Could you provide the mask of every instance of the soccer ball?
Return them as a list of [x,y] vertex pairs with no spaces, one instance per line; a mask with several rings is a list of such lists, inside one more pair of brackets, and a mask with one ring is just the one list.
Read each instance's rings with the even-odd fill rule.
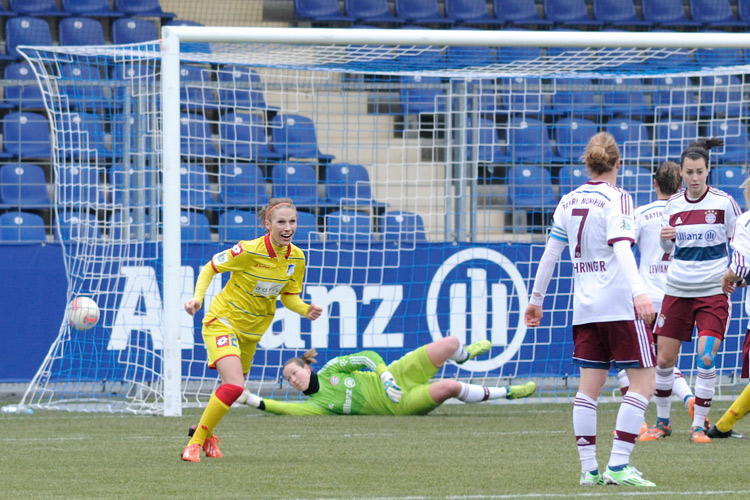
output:
[[80,296],[73,299],[70,305],[68,313],[68,321],[71,326],[78,330],[88,330],[92,328],[97,324],[100,315],[100,311],[95,301],[88,297]]

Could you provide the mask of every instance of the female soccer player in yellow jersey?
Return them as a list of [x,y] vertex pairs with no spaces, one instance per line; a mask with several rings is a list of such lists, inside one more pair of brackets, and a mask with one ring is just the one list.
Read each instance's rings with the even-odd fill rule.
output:
[[219,294],[214,297],[203,321],[202,333],[208,356],[209,367],[218,370],[222,382],[209,400],[198,425],[182,456],[183,461],[199,462],[202,447],[208,457],[220,458],[219,439],[212,431],[243,392],[246,375],[249,371],[258,342],[273,320],[276,309],[276,302],[279,296],[285,307],[311,320],[319,318],[323,310],[318,305],[304,303],[300,298],[305,270],[305,257],[302,251],[291,242],[297,226],[297,212],[291,198],[272,198],[258,214],[268,232],[265,236],[253,240],[241,241],[231,248],[216,254],[202,269],[197,279],[193,298],[184,303],[186,311],[192,316],[200,309],[205,293],[215,274],[228,271],[232,273],[229,281]]

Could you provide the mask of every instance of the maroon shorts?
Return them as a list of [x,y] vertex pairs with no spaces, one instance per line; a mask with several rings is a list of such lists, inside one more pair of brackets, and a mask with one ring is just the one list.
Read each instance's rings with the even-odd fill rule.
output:
[[608,369],[613,364],[617,369],[651,367],[655,366],[655,356],[653,336],[650,327],[643,320],[624,320],[620,321],[590,323],[573,326],[574,349],[572,363],[585,368]]
[[724,293],[705,297],[683,298],[665,295],[661,310],[658,317],[654,334],[687,342],[692,341],[694,325],[700,331],[707,331],[721,341],[724,337],[729,316],[729,303],[728,298]]
[[741,379],[750,378],[750,328],[746,332],[743,344],[742,353],[742,362]]

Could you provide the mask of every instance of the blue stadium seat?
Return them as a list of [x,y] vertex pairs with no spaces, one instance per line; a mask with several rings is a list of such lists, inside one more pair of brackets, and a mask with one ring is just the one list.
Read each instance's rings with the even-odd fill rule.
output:
[[58,145],[62,156],[75,159],[88,158],[102,160],[110,154],[106,144],[105,124],[106,120],[100,115],[89,113],[71,113],[63,120],[59,120],[57,128],[58,138]]
[[249,160],[260,162],[276,161],[281,160],[283,156],[269,148],[265,125],[260,117],[249,113],[238,113],[230,112],[220,116],[219,127],[219,137],[221,153],[223,157],[234,159]]
[[67,12],[61,11],[57,6],[55,0],[9,0],[9,10],[22,16],[49,17],[63,17],[71,15]]
[[738,19],[734,16],[730,0],[689,0],[689,7],[691,18],[705,26],[716,27],[747,27],[748,23]]
[[501,142],[498,128],[493,120],[484,118],[479,118],[477,128],[472,126],[473,121],[468,122],[469,127],[467,133],[467,139],[468,143],[467,150],[467,160],[472,160],[474,148],[473,143],[473,135],[476,129],[478,136],[476,143],[477,159],[478,163],[486,163],[490,164],[503,163],[507,160],[504,148]]
[[[159,148],[159,134],[157,130],[156,117],[145,113],[132,114],[128,116],[118,112],[118,114],[113,114],[109,123],[111,128],[111,142],[112,154],[114,158],[121,158],[125,153],[129,154],[138,151],[140,147],[146,150],[153,150]],[[187,141],[183,146],[187,147]],[[129,144],[125,142],[129,140]]]
[[385,213],[383,223],[383,237],[385,241],[399,241],[407,243],[420,242],[426,242],[427,240],[423,221],[421,216],[416,213],[405,211],[389,211]]
[[58,176],[55,183],[55,187],[56,191],[55,195],[56,203],[63,206],[74,205],[95,209],[105,202],[105,193],[102,188],[99,176],[99,171],[96,166],[69,164],[65,164],[58,169]]
[[558,174],[558,178],[559,192],[561,196],[569,192],[586,183],[590,178],[587,167],[581,165],[569,164],[561,167]]
[[326,167],[326,198],[332,204],[339,207],[352,206],[359,206],[382,207],[387,204],[374,200],[372,192],[372,188],[368,171],[363,165],[342,163],[335,163]]
[[501,111],[511,114],[523,114],[535,118],[541,117],[545,111],[550,110],[546,102],[546,94],[549,92],[543,91],[541,83],[539,80],[532,81],[519,77],[509,79],[505,77],[498,82],[501,88]]
[[202,114],[194,113],[181,113],[180,117],[181,153],[183,157],[201,158],[210,157],[218,157],[219,154],[214,145],[211,133],[210,124]]
[[749,112],[748,107],[743,96],[744,85],[738,76],[734,75],[722,75],[716,76],[707,75],[699,77],[701,89],[700,94],[701,116],[707,118],[732,118],[747,117]]
[[5,80],[22,80],[25,82],[18,84],[8,84],[4,89],[4,104],[15,108],[19,108],[23,110],[32,110],[45,109],[43,95],[30,64],[26,62],[9,64],[5,67],[3,76]]
[[297,215],[297,229],[294,235],[294,243],[311,242],[317,242],[322,241],[322,236],[319,230],[317,216],[309,212],[298,210]]
[[271,143],[273,151],[280,154],[286,159],[315,159],[322,164],[328,164],[335,158],[333,155],[321,153],[318,145],[314,122],[310,117],[294,114],[278,114],[271,120]]
[[643,121],[648,117],[652,117],[654,113],[653,107],[648,102],[647,97],[647,93],[643,91],[644,81],[640,78],[618,78],[609,79],[600,79],[601,97],[602,109],[611,116],[615,116],[620,115]]
[[[499,47],[497,50],[497,57],[500,62],[510,62],[536,60],[541,60],[543,56],[542,49],[538,47]],[[517,31],[527,31],[525,30],[517,29]]]
[[587,89],[595,89],[594,83],[592,79],[588,78],[572,79],[574,78],[559,78],[554,80],[554,92],[551,97],[552,113],[556,116],[575,116],[580,117],[597,116],[601,110],[599,104],[595,101],[593,92],[587,91]]
[[17,59],[22,59],[21,55],[16,49],[17,46],[24,45],[30,45],[53,46],[53,40],[49,24],[46,20],[40,18],[20,16],[7,19],[5,28],[6,44],[5,48],[7,56]]
[[108,0],[62,0],[61,5],[63,10],[75,16],[96,17],[108,17],[110,18],[123,17],[124,13],[113,11]]
[[642,122],[624,117],[616,117],[607,123],[606,127],[606,131],[613,135],[620,149],[620,153],[623,161],[629,164],[651,164],[653,157],[653,147],[648,126]]
[[652,26],[651,22],[643,20],[637,16],[635,5],[633,0],[593,0],[593,10],[594,18],[608,26]]
[[566,117],[559,120],[553,125],[556,145],[556,153],[567,162],[574,164],[578,164],[591,137],[599,132],[599,128],[595,122],[583,118],[571,117]]
[[356,19],[347,15],[343,15],[340,9],[338,0],[294,0],[294,16],[296,21],[308,21],[328,23],[331,22],[345,22],[352,23]]
[[750,24],[750,0],[737,0],[737,9],[738,17],[740,20]]
[[739,187],[748,177],[748,170],[746,166],[719,165],[715,165],[710,169],[709,176],[709,184],[730,194],[741,207],[747,208],[744,196],[744,188]]
[[259,74],[254,70],[244,66],[227,65],[221,67],[218,71],[218,103],[220,107],[237,108],[244,110],[258,110],[275,113],[279,111],[278,107],[269,106],[265,100],[263,83]]
[[406,20],[392,14],[389,8],[388,0],[345,0],[345,10],[347,15],[354,18],[357,23],[376,23],[403,24]]
[[568,26],[601,26],[602,22],[596,19],[592,19],[588,12],[588,8],[585,0],[543,0],[545,18],[551,20],[556,24]]
[[219,177],[219,203],[224,207],[258,208],[265,206],[268,201],[265,178],[260,168],[256,164],[240,163],[223,163],[220,168]]
[[128,16],[149,17],[157,17],[165,21],[176,17],[176,13],[167,12],[163,11],[159,2],[159,0],[115,0],[114,6],[116,11],[120,12]]
[[44,171],[40,165],[25,163],[13,163],[0,166],[0,206],[20,207],[22,209],[49,209],[51,205],[51,200],[47,190],[47,186]]
[[502,12],[495,11],[494,18],[491,14],[486,0],[445,0],[445,16],[459,24],[466,25],[499,26],[505,24]]
[[112,200],[116,205],[131,206],[140,206],[144,204],[154,204],[158,202],[160,195],[160,191],[159,172],[153,167],[145,165],[143,169],[137,168],[134,164],[128,165],[126,174],[124,166],[120,163],[115,163],[109,170],[109,178],[112,191]]
[[51,154],[51,143],[49,123],[46,116],[31,112],[12,112],[3,117],[3,156],[27,159],[32,158],[38,158],[49,159]]
[[437,0],[396,0],[394,5],[396,15],[406,20],[407,23],[416,24],[430,24],[453,25],[454,21],[445,17],[441,13]]
[[684,6],[683,0],[642,0],[642,15],[645,20],[659,26],[694,27],[700,26],[700,22],[692,21],[687,17]]
[[95,19],[84,17],[70,17],[61,20],[58,26],[58,33],[60,45],[73,45],[77,46],[84,45],[105,45],[106,41],[103,29],[101,23]]
[[550,137],[547,125],[540,120],[530,117],[512,116],[508,123],[506,146],[506,154],[511,164],[526,164],[535,163],[546,165],[553,163],[564,163],[565,159],[555,153]]
[[180,98],[181,108],[190,111],[205,113],[210,110],[217,109],[218,105],[214,91],[213,86],[216,85],[211,78],[213,72],[201,67],[184,64],[180,66]]
[[21,211],[15,212],[7,212],[0,215],[0,241],[3,243],[20,242],[27,243],[37,243],[46,241],[46,231],[43,219],[40,215]]
[[251,240],[265,235],[266,232],[256,214],[253,212],[245,210],[230,210],[219,215],[218,229],[219,241],[230,244],[245,240]]
[[693,120],[697,118],[700,108],[696,93],[696,88],[690,81],[688,77],[663,77],[652,80],[652,84],[656,85],[660,88],[653,93],[653,103],[656,110],[656,114],[663,119],[688,119]]
[[691,143],[699,138],[698,125],[694,122],[672,122],[655,124],[654,140],[656,145],[656,156],[658,161],[672,160],[673,161],[680,158],[682,151]]
[[187,242],[212,241],[211,228],[207,216],[200,212],[182,210],[180,219],[181,227],[181,239],[183,243]]
[[550,172],[545,168],[539,165],[514,165],[508,169],[507,184],[510,204],[513,209],[519,209],[539,211],[553,211],[558,201],[555,194]]
[[127,63],[123,64],[116,64],[111,71],[111,79],[116,85],[113,94],[113,101],[118,108],[124,107],[124,103],[127,97],[133,100],[134,94],[141,93],[143,87],[146,83],[158,78],[156,66],[150,64],[138,63]]
[[61,93],[67,96],[69,105],[72,109],[89,111],[94,110],[100,113],[108,112],[110,108],[115,108],[117,104],[110,100],[108,93],[108,82],[102,78],[98,67],[73,62],[60,65],[61,78],[59,85]]
[[[695,49],[694,55],[696,62],[702,66],[709,67],[723,66],[740,65],[745,64],[744,49],[730,49],[718,48],[716,49],[710,48]],[[702,30],[698,33],[723,33],[719,30]]]
[[746,124],[742,119],[733,118],[735,119],[716,120],[711,122],[710,131],[709,135],[713,137],[723,138],[725,143],[723,148],[717,148],[711,152],[712,162],[746,165],[750,163],[750,138]]
[[156,27],[153,22],[145,19],[129,17],[125,18],[120,18],[115,20],[112,25],[112,42],[115,44],[130,44],[154,41],[160,38]]
[[181,189],[181,204],[182,208],[199,209],[210,208],[218,205],[214,199],[212,194],[207,172],[202,164],[186,163],[182,163],[180,167]]
[[272,197],[277,198],[288,197],[292,199],[297,207],[311,207],[315,208],[331,205],[321,198],[318,189],[317,179],[314,166],[307,163],[298,163],[286,162],[276,164],[271,168]]
[[404,75],[401,78],[402,85],[399,86],[399,94],[403,115],[416,115],[427,114],[432,115],[446,113],[447,101],[445,86],[442,79],[438,77],[415,75],[416,76]]
[[327,241],[349,242],[366,241],[370,240],[373,236],[370,216],[365,213],[352,210],[338,210],[325,215],[325,229]]
[[[497,63],[496,53],[496,49],[492,47],[487,47],[449,46],[446,50],[446,61],[450,67],[458,67],[485,66]],[[459,29],[466,30],[475,28],[460,27],[454,29]]]
[[137,241],[141,241],[155,239],[156,235],[152,234],[153,227],[149,220],[149,216],[145,215],[144,220],[138,220],[133,211],[127,212],[127,217],[124,210],[115,210],[106,222],[106,228],[110,241],[118,242]]
[[648,204],[654,199],[653,178],[651,171],[647,168],[637,167],[621,166],[618,177],[617,184],[630,194],[633,198],[636,207]]
[[56,230],[56,236],[58,236],[63,243],[69,243],[82,241],[103,240],[100,224],[96,216],[85,211],[64,211],[58,220],[59,234]]
[[537,8],[535,0],[493,0],[493,6],[494,12],[502,12],[506,23],[515,25],[524,26],[529,25],[546,26],[553,25],[552,21],[541,17]]

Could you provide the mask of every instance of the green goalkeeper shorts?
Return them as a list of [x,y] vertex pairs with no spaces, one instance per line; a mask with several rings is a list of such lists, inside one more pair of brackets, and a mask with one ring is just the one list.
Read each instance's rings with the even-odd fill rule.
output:
[[424,345],[416,350],[408,353],[400,359],[393,362],[388,368],[393,375],[397,383],[404,392],[403,398],[399,404],[393,405],[393,409],[397,415],[419,415],[428,413],[439,406],[430,395],[429,390],[430,381],[439,369],[430,361]]

